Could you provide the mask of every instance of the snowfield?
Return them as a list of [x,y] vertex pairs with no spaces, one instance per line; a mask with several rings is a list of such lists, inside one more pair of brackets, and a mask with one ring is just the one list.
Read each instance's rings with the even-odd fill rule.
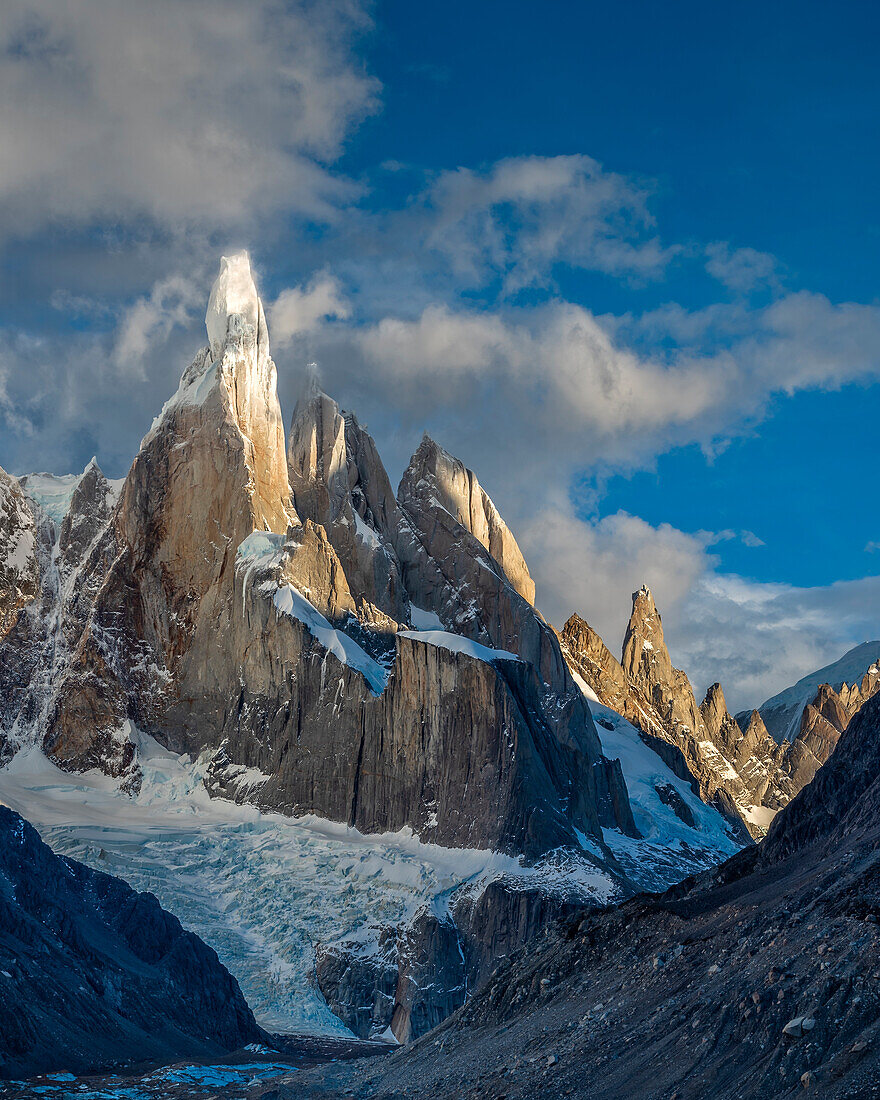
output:
[[[675,775],[656,753],[643,742],[636,728],[622,716],[597,701],[594,692],[577,676],[595,722],[605,756],[621,762],[636,826],[643,839],[632,839],[615,830],[603,829],[604,840],[631,879],[645,890],[661,890],[689,874],[706,869],[734,854],[741,847],[729,836],[722,816],[695,795],[688,782]],[[691,814],[694,826],[687,824],[672,808],[670,795]],[[589,840],[581,841],[589,849]]]
[[238,981],[259,1022],[270,1031],[349,1034],[324,1001],[314,981],[315,944],[355,937],[370,942],[381,926],[406,922],[425,904],[442,913],[452,892],[465,883],[478,890],[502,874],[550,889],[576,887],[586,901],[612,901],[616,888],[612,880],[588,861],[559,860],[528,868],[512,857],[488,851],[453,849],[422,843],[411,831],[367,836],[344,825],[310,817],[294,819],[209,797],[203,783],[206,761],[193,762],[165,750],[152,739],[132,730],[144,776],[141,793],[133,799],[117,789],[116,782],[97,772],[72,775],[56,768],[36,747],[22,750],[0,774],[0,800],[31,821],[54,850],[126,879],[137,890],[147,890],[213,948]]

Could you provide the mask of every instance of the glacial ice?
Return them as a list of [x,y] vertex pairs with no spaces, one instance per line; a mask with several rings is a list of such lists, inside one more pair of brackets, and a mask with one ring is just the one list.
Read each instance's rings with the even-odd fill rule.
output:
[[71,775],[55,767],[37,747],[22,750],[0,774],[0,800],[31,821],[54,850],[126,879],[136,890],[147,890],[213,948],[238,981],[259,1022],[272,1031],[347,1034],[343,1024],[328,1010],[314,979],[314,945],[354,937],[373,943],[381,926],[404,924],[426,905],[442,913],[452,891],[465,883],[478,890],[502,874],[550,890],[576,885],[585,900],[609,901],[616,891],[611,879],[586,860],[548,861],[537,867],[526,867],[516,858],[491,851],[447,848],[420,841],[408,828],[396,833],[365,835],[350,827],[311,816],[291,818],[209,796],[203,782],[208,759],[193,761],[165,750],[152,739],[131,728],[144,778],[140,793],[133,798],[119,790],[115,781],[96,771]]

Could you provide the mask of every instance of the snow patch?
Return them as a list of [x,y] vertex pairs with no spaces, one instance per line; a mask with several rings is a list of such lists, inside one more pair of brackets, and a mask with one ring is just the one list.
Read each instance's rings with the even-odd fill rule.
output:
[[368,655],[364,649],[342,631],[336,630],[322,614],[299,592],[291,584],[278,587],[274,594],[274,604],[279,613],[289,616],[303,623],[309,631],[327,651],[333,654],[341,663],[354,669],[363,675],[374,694],[379,695],[384,691],[389,671]]
[[425,610],[411,603],[409,619],[412,625],[416,631],[445,630],[444,624],[437,613],[433,611]]
[[494,649],[484,646],[465,637],[442,630],[415,630],[399,632],[399,636],[415,640],[446,649],[454,653],[463,654],[490,664],[503,660],[520,662],[522,658],[511,652]]
[[[740,847],[729,837],[723,817],[694,794],[688,782],[675,775],[654,751],[645,744],[636,728],[621,715],[591,698],[592,692],[584,691],[606,757],[619,760],[625,779],[636,826],[642,839],[630,838],[615,830],[603,830],[604,839],[631,878],[644,889],[656,890],[664,888],[695,872],[712,866],[734,854]],[[695,822],[693,827],[686,823],[660,795],[661,790],[673,791],[690,812]]]

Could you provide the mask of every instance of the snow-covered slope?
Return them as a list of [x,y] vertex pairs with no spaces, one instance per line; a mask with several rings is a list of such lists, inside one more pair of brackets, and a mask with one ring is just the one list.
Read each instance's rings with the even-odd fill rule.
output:
[[[346,1031],[328,1008],[314,981],[314,946],[357,935],[362,940],[374,939],[381,928],[405,925],[426,904],[439,914],[453,891],[465,883],[478,890],[500,876],[528,885],[575,887],[585,903],[604,903],[616,897],[616,883],[587,860],[526,868],[519,859],[487,851],[445,848],[420,842],[410,830],[366,836],[347,826],[311,817],[295,819],[210,797],[204,785],[205,761],[193,764],[162,748],[151,739],[131,729],[145,779],[134,800],[99,771],[71,775],[58,769],[36,748],[22,751],[0,774],[0,801],[29,819],[55,851],[122,878],[138,890],[149,890],[190,929],[209,944],[238,981],[260,1024],[271,1030],[327,1033]],[[259,782],[259,776],[241,774],[240,784]]]
[[645,744],[636,728],[619,714],[595,700],[592,689],[585,689],[606,757],[620,760],[637,828],[643,839],[630,838],[613,829],[603,829],[604,838],[629,877],[645,890],[660,890],[688,874],[708,868],[735,853],[740,847],[730,836],[725,821],[717,810],[707,805],[695,794],[687,781],[674,774],[654,751]]
[[844,683],[853,684],[860,680],[872,664],[880,661],[880,640],[872,640],[854,647],[838,660],[801,678],[798,682],[764,702],[758,709],[768,730],[777,741],[792,740],[797,736],[804,708],[815,698],[819,685],[826,683],[838,691]]

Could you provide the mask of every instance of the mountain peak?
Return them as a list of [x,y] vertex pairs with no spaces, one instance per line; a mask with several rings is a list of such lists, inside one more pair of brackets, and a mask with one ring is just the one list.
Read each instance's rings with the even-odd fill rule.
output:
[[[257,293],[248,253],[244,250],[229,257],[225,256],[221,258],[220,270],[210,292],[205,322],[213,360],[220,359],[232,318],[240,318],[243,323],[251,327],[260,344],[260,330],[265,327],[261,302]],[[268,341],[263,351],[268,355]]]

